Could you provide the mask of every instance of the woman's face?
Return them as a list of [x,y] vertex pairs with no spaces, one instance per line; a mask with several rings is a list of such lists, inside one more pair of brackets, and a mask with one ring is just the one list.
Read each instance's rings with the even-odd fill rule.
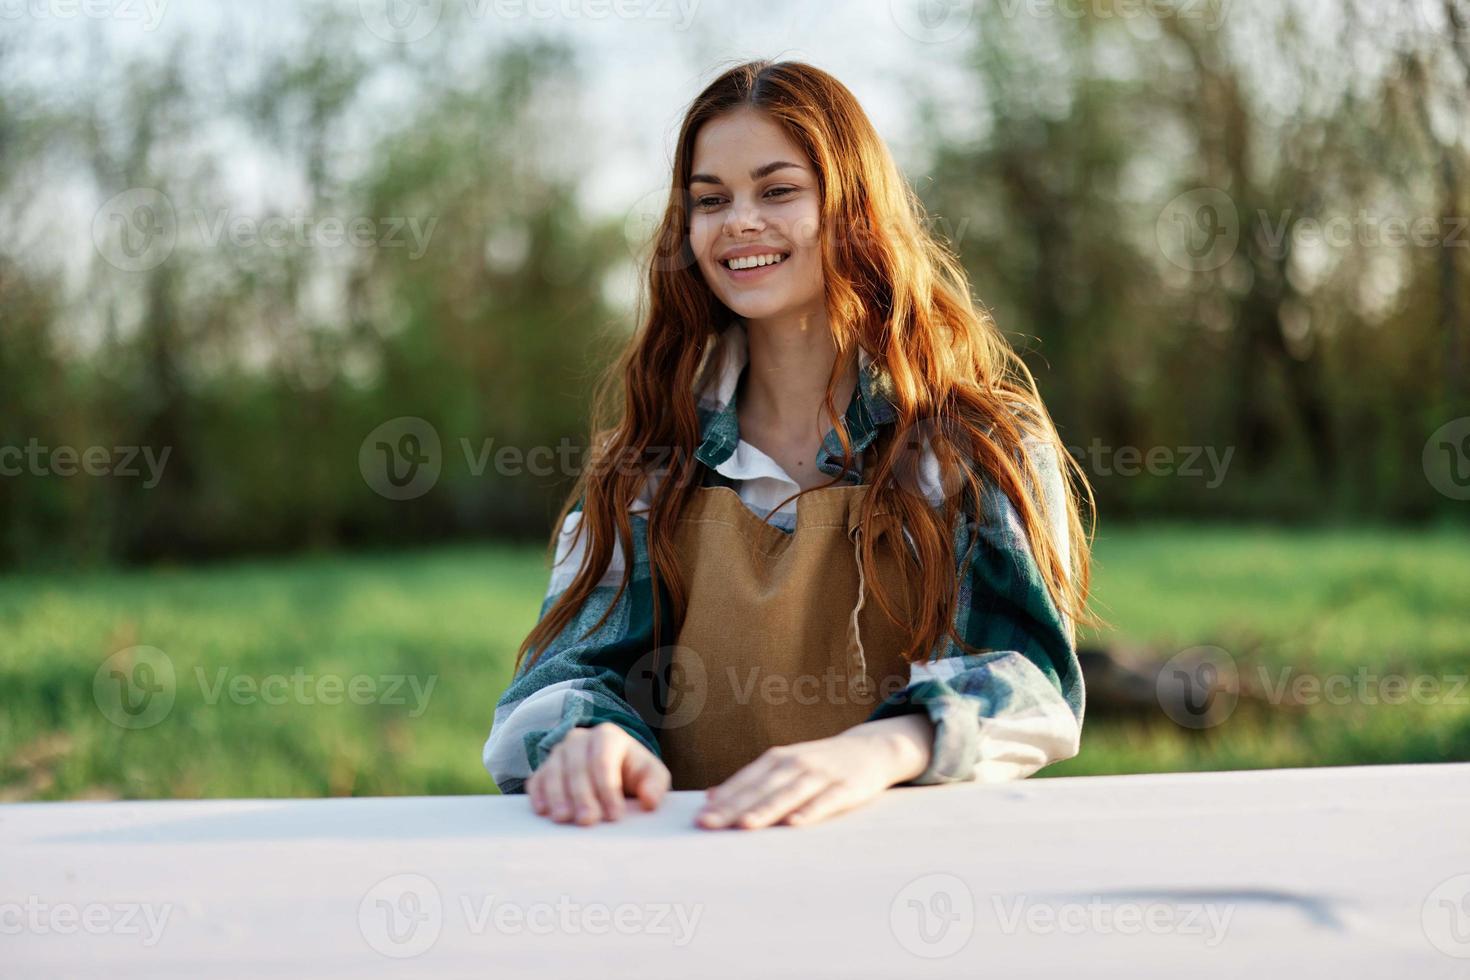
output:
[[690,184],[690,244],[706,282],[721,301],[738,315],[748,320],[820,312],[824,301],[820,245],[820,200],[815,170],[804,152],[764,112],[741,108],[709,120],[700,129],[694,142]]

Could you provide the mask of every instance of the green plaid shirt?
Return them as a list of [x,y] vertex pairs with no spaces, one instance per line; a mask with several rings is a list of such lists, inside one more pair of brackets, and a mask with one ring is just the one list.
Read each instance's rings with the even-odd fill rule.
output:
[[[993,488],[982,501],[981,515],[961,515],[953,532],[959,594],[955,614],[956,631],[983,654],[968,655],[946,635],[926,663],[912,664],[909,685],[877,704],[869,720],[923,711],[934,724],[930,764],[910,784],[1017,779],[1078,753],[1085,696],[1071,625],[1051,601],[1012,503]],[[584,635],[612,604],[627,561],[616,541],[611,565],[582,608],[529,669],[523,664],[498,702],[483,753],[484,765],[503,793],[522,792],[526,780],[571,728],[615,722],[655,754],[660,753],[657,712],[630,691],[629,677],[646,666],[653,646],[653,591],[646,545],[647,519],[632,512],[633,575],[612,613],[597,631]],[[743,326],[727,330],[723,369],[698,397],[702,441],[696,451],[704,485],[727,485],[740,492],[744,482],[718,472],[741,445],[734,392],[745,366]],[[835,428],[829,431],[814,461],[823,472],[849,483],[861,483],[861,453],[896,416],[881,366],[861,351],[859,382],[844,415],[856,466],[843,472],[841,445]],[[540,615],[545,615],[579,569],[585,542],[569,543],[582,513],[573,509],[559,534],[557,553]],[[1050,446],[1029,445],[1051,506],[1053,539],[1065,557],[1067,550],[1060,465]],[[793,516],[776,513],[771,522],[789,532]],[[664,642],[672,642],[672,623],[661,626]],[[964,561],[973,537],[976,547]]]

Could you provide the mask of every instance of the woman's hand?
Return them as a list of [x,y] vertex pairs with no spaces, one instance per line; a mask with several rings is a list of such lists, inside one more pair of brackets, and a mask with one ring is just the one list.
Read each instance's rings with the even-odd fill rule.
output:
[[664,763],[622,728],[610,722],[594,726],[573,728],[525,782],[533,811],[560,823],[572,821],[582,826],[619,818],[623,813],[623,795],[636,797],[644,810],[653,810],[670,787],[671,775]]
[[858,806],[893,785],[917,777],[928,766],[933,728],[926,716],[915,714],[865,723],[833,737],[771,748],[719,786],[709,789],[707,802],[695,819],[699,826],[712,829],[729,826],[752,830],[779,822],[794,826],[807,824]]

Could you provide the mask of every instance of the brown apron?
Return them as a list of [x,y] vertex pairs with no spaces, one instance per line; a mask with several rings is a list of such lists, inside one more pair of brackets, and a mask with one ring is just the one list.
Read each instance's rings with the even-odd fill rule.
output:
[[873,583],[861,575],[857,557],[861,535],[872,539],[879,578],[905,624],[910,620],[895,544],[904,546],[897,520],[881,513],[865,527],[858,519],[868,485],[840,485],[808,492],[797,500],[796,530],[791,534],[761,521],[729,486],[698,487],[677,523],[675,545],[688,594],[688,609],[674,645],[663,652],[668,691],[659,744],[676,790],[707,788],[722,782],[771,747],[832,736],[866,720],[881,699],[908,685],[909,665],[902,655],[909,628],[891,622],[877,602],[864,602]]

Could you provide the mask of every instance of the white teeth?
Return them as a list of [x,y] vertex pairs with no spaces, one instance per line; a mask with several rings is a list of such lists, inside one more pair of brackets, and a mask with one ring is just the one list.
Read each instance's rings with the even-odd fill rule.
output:
[[731,270],[738,270],[752,268],[777,263],[783,260],[786,256],[776,253],[741,257],[728,260],[726,264]]

